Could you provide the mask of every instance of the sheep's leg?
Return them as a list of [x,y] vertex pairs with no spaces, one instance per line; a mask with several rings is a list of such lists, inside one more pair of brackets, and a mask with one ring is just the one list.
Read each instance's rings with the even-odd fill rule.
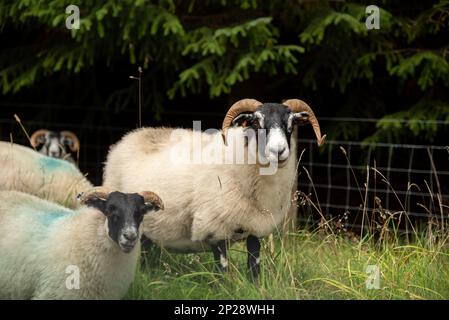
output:
[[140,239],[141,245],[141,250],[143,251],[147,251],[151,250],[154,246],[154,244],[152,240],[144,235],[143,233],[141,236],[141,241]]
[[258,238],[252,235],[247,236],[247,241],[248,259],[247,261],[249,273],[252,280],[255,281],[257,280],[260,272],[260,243]]
[[222,271],[226,272],[228,268],[227,248],[226,241],[227,240],[221,240],[216,243],[211,245],[211,246],[213,253],[215,262],[216,261],[218,268]]
[[161,252],[161,247],[157,245],[150,239],[143,234],[142,234],[140,242],[141,242],[141,250],[140,261],[141,269],[144,270],[149,267],[157,266],[159,264],[159,260]]

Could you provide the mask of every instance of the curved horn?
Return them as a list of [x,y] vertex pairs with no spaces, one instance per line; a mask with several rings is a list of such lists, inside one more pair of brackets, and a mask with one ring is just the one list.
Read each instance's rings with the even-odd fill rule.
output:
[[233,121],[236,117],[242,113],[247,112],[255,112],[256,110],[262,103],[254,99],[242,99],[233,104],[228,111],[223,121],[222,128],[222,136],[226,145],[226,138],[227,132]]
[[321,132],[319,123],[314,113],[310,107],[303,101],[298,99],[291,99],[284,101],[282,104],[287,106],[291,111],[295,113],[302,112],[307,112],[309,115],[309,121],[311,124],[317,138],[317,142],[319,146],[323,145],[325,141],[326,135],[322,136],[321,137]]
[[86,204],[86,202],[90,199],[94,198],[98,198],[104,200],[106,200],[109,194],[112,190],[109,189],[105,187],[94,187],[94,188],[86,192],[79,193],[77,197],[81,204]]
[[149,202],[153,205],[157,206],[160,209],[164,210],[164,205],[161,198],[155,193],[150,191],[143,191],[138,193],[140,195],[144,198],[145,203]]
[[80,148],[80,142],[78,138],[73,132],[69,131],[61,131],[60,133],[61,135],[70,139],[73,141],[73,145],[69,146],[70,150],[73,152],[77,152]]
[[38,141],[41,137],[46,135],[49,131],[50,130],[45,129],[41,129],[36,131],[31,135],[30,139],[30,143],[33,148],[36,148],[39,144],[43,143]]

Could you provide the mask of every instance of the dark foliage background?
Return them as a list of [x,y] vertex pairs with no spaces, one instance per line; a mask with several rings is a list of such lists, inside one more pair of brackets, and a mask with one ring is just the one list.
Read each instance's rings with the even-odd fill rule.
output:
[[[73,1],[80,9],[81,25],[79,30],[68,30],[65,26],[67,1],[47,1],[17,0],[0,2],[0,63],[1,115],[0,132],[3,139],[11,139],[26,144],[26,139],[12,115],[17,112],[30,132],[43,126],[53,129],[71,129],[81,137],[81,169],[89,172],[96,184],[101,181],[101,165],[109,145],[138,124],[138,85],[129,75],[137,76],[138,66],[143,68],[142,92],[144,125],[192,126],[192,120],[203,120],[203,127],[219,127],[224,113],[235,100],[246,97],[253,97],[261,101],[277,101],[291,97],[300,98],[308,102],[320,117],[356,117],[381,119],[376,123],[322,121],[330,139],[407,143],[446,144],[447,127],[416,121],[421,119],[449,122],[449,1],[314,1],[286,0],[276,1],[240,0],[171,0],[149,1],[141,0]],[[368,30],[365,25],[366,5],[375,4],[381,8],[379,30]],[[391,119],[406,119],[401,123]]]

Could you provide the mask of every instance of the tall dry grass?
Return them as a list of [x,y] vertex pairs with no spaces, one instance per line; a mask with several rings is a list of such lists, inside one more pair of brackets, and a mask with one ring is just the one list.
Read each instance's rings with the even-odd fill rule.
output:
[[[262,240],[262,270],[260,280],[255,284],[249,281],[246,272],[246,253],[243,243],[232,246],[230,256],[230,271],[226,274],[215,273],[211,254],[173,254],[155,247],[146,252],[135,280],[126,298],[131,299],[449,299],[449,256],[447,218],[448,206],[444,203],[440,193],[428,195],[438,201],[438,212],[430,212],[429,220],[419,225],[409,217],[406,201],[395,192],[393,184],[375,167],[367,167],[365,180],[360,182],[351,167],[352,174],[359,189],[363,228],[354,232],[346,228],[347,212],[340,217],[328,218],[318,201],[312,201],[312,196],[299,191],[294,195],[295,205],[311,207],[321,218],[320,224],[298,227],[288,232],[276,231],[273,236]],[[371,179],[389,186],[400,205],[401,210],[393,211],[383,208],[380,196],[375,195],[372,209],[368,209],[368,197]],[[379,269],[379,286],[374,286],[368,265]],[[306,168],[301,168],[313,186],[312,178]],[[416,185],[409,181],[409,191]],[[404,234],[405,225],[408,232]]]

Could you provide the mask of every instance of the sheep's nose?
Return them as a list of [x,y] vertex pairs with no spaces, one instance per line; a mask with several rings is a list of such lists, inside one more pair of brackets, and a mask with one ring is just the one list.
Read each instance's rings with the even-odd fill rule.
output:
[[270,148],[270,153],[274,154],[275,155],[280,155],[284,153],[286,149],[286,147],[284,146],[276,146],[278,147]]
[[58,152],[50,152],[50,156],[53,157],[58,157],[59,153],[58,155]]
[[277,151],[278,153],[278,155],[280,155],[284,153],[286,149],[286,147],[284,146],[280,146],[282,147],[279,147]]
[[137,234],[133,233],[124,233],[123,235],[125,239],[131,242],[133,242],[137,240]]

